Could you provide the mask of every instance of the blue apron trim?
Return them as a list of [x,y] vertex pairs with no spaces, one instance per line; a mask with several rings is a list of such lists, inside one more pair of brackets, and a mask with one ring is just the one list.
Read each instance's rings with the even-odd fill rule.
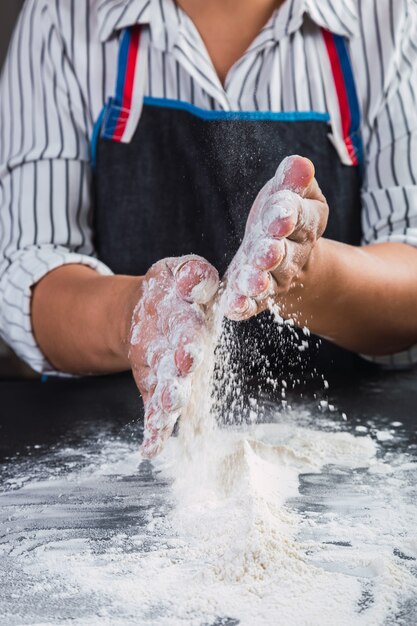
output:
[[118,66],[115,100],[118,106],[122,106],[124,93],[126,75],[130,45],[132,37],[132,33],[131,29],[127,29],[122,32],[120,47],[119,49]]
[[106,104],[100,112],[99,116],[96,121],[93,127],[90,149],[90,156],[92,167],[95,168],[96,164],[97,143],[100,136],[106,109]]
[[262,120],[290,122],[308,121],[329,122],[331,116],[327,113],[321,113],[313,111],[289,112],[249,111],[222,111],[206,110],[186,102],[172,99],[148,97],[144,97],[144,105],[167,108],[186,111],[204,120],[239,120],[260,121]]
[[[175,110],[181,110],[189,113],[201,119],[208,121],[225,120],[298,122],[311,121],[328,123],[330,119],[330,114],[312,111],[292,112],[248,111],[216,111],[203,109],[184,101],[162,98],[144,97],[144,105]],[[98,138],[113,140],[115,126],[119,121],[121,114],[128,115],[128,111],[123,110],[118,104],[117,98],[109,98],[93,127],[91,146],[91,163],[94,168],[96,164],[96,157]]]

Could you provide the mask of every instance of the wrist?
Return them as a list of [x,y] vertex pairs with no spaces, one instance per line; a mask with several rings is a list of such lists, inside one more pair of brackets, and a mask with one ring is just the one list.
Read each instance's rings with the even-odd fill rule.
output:
[[130,323],[134,307],[140,296],[141,278],[125,276],[103,276],[87,266],[75,264],[69,264],[57,268],[44,276],[33,288],[32,307],[31,312],[33,328],[38,344],[48,360],[57,371],[81,374],[88,373],[107,373],[129,369],[129,363],[127,358]]
[[328,239],[320,238],[312,249],[306,264],[297,280],[296,287],[302,290],[305,302],[314,302],[320,300],[324,294],[329,288],[329,281],[333,273],[329,271],[329,254]]
[[293,319],[300,326],[316,327],[318,320],[321,316],[320,310],[327,299],[332,289],[331,285],[334,273],[333,263],[329,260],[330,252],[327,239],[320,238],[312,249],[308,259],[302,270],[296,278],[287,294],[278,297],[278,303],[284,317]]
[[[130,338],[133,314],[142,294],[142,277],[118,276],[120,286],[119,293],[115,294],[114,303],[114,310],[110,312],[110,321],[112,329],[110,335],[110,348],[126,367],[129,367],[129,358]],[[118,320],[115,327],[112,320]]]

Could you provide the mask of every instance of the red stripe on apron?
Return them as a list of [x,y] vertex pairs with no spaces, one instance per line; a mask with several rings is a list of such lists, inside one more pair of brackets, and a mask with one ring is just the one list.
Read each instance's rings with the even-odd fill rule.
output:
[[338,99],[342,124],[343,138],[347,148],[349,156],[352,160],[353,165],[358,165],[357,155],[350,136],[351,124],[351,114],[349,101],[344,74],[340,61],[333,35],[328,31],[322,28],[323,37],[325,42],[331,65],[334,80]]
[[140,27],[135,27],[132,31],[128,54],[122,105],[122,109],[121,116],[118,121],[114,132],[113,139],[116,141],[120,142],[122,138],[127,125],[128,117],[131,109],[133,89],[135,80],[135,75],[139,54],[140,35],[141,31]]

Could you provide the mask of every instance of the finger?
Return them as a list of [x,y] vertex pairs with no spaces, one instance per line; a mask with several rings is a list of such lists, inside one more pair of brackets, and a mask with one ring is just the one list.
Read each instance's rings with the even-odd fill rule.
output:
[[265,234],[274,239],[281,239],[289,237],[296,228],[300,220],[300,216],[302,212],[302,198],[295,193],[289,190],[281,190],[270,197],[265,204],[262,214],[262,227]]
[[178,377],[178,371],[175,363],[174,354],[173,350],[168,350],[165,354],[164,353],[156,364],[154,371],[157,378],[158,382],[164,381]]
[[166,428],[156,433],[147,432],[144,437],[140,450],[143,457],[149,459],[154,458],[161,453],[166,443],[172,432],[173,428]]
[[159,428],[163,428],[170,423],[170,414],[183,408],[189,400],[191,391],[191,382],[189,378],[173,378],[159,383],[156,388],[152,398],[152,404],[161,412],[158,418],[160,422],[156,426]]
[[274,183],[274,179],[270,179],[264,186],[260,191],[257,196],[252,206],[247,220],[245,232],[247,233],[258,220],[267,199],[275,192]]
[[162,410],[168,414],[178,410],[186,405],[189,399],[190,393],[190,385],[185,385],[185,381],[183,378],[180,382],[177,378],[176,380],[168,381],[164,384],[164,388],[161,392],[160,401]]
[[191,391],[191,382],[190,377],[182,377],[176,376],[159,380],[151,397],[150,404],[146,406],[152,407],[154,413],[153,420],[154,427],[159,428],[164,428],[170,421],[170,414],[178,411],[186,405],[190,397]]
[[175,269],[174,273],[177,292],[187,302],[201,304],[206,304],[211,301],[218,289],[219,285],[219,276],[217,271],[213,266],[203,259],[199,257],[184,257],[184,261],[180,261],[180,263]]
[[161,452],[163,447],[161,439],[159,433],[155,433],[147,432],[144,436],[142,444],[140,450],[142,457],[147,459],[151,459],[157,456]]
[[169,343],[166,337],[161,334],[157,334],[153,339],[148,341],[147,344],[145,343],[146,348],[145,351],[145,359],[147,366],[156,371],[157,364],[165,353],[169,350]]
[[305,197],[310,190],[315,176],[315,169],[313,163],[308,159],[297,155],[293,155],[286,158],[282,161],[278,168],[274,178],[274,191],[288,190]]
[[153,458],[162,451],[166,441],[171,434],[179,415],[178,411],[162,416],[161,412],[150,407],[149,411],[145,417],[145,424],[143,441],[141,447],[142,456],[146,458]]
[[271,271],[277,268],[281,263],[285,255],[285,241],[273,239],[268,237],[261,237],[253,245],[248,254],[249,261],[256,269],[267,271]]
[[143,440],[140,449],[141,453],[144,458],[153,458],[162,451],[162,443],[161,432],[159,428],[154,426],[153,424],[155,413],[152,412],[145,416],[145,420]]
[[269,273],[258,269],[250,265],[246,265],[239,269],[234,279],[234,284],[237,293],[250,298],[262,297],[267,295],[270,293],[271,283]]
[[302,204],[302,211],[300,215],[299,224],[290,238],[300,242],[307,241],[313,242],[317,239],[322,236],[326,228],[329,214],[329,209],[327,202],[323,202],[315,200],[305,199]]
[[148,271],[142,285],[142,296],[141,300],[145,311],[148,315],[153,317],[157,316],[160,311],[160,303],[165,300],[173,290],[174,280],[172,268],[178,261],[170,258],[159,261],[153,265]]
[[174,361],[180,375],[184,376],[198,368],[202,361],[204,352],[204,347],[207,337],[207,328],[205,324],[205,318],[201,311],[193,309],[187,304],[184,303],[187,308],[188,315],[179,321],[176,318],[175,323],[170,324],[170,332],[167,338],[174,353]]
[[140,365],[138,366],[132,366],[132,371],[135,382],[138,388],[145,404],[147,400],[149,395],[153,395],[152,394],[157,384],[157,381],[155,373],[152,369],[147,366]]
[[206,323],[206,317],[204,312],[201,307],[193,307],[178,296],[178,301],[172,303],[175,307],[168,316],[163,325],[163,330],[167,339],[171,345],[177,344],[182,339],[184,335],[189,334],[196,335],[203,329]]
[[[309,242],[314,243],[315,240],[322,235],[327,224],[328,214],[328,207],[326,202],[322,202],[317,200],[305,199],[293,192],[288,190],[283,190],[275,194],[266,202],[262,218],[262,224],[264,232],[271,237],[277,239],[281,239],[286,238],[299,243]],[[284,257],[287,252],[284,250]]]
[[180,375],[185,376],[196,370],[202,363],[204,352],[201,339],[199,338],[192,339],[187,337],[183,342],[180,342],[174,353],[174,361]]
[[225,316],[229,319],[235,321],[244,321],[258,314],[262,309],[262,307],[255,299],[234,293],[229,297],[225,311]]

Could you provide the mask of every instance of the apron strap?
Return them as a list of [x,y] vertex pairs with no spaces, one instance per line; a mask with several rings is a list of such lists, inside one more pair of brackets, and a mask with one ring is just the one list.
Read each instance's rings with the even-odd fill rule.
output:
[[122,31],[120,42],[116,87],[116,93],[114,98],[110,98],[105,112],[102,129],[101,137],[121,143],[129,143],[134,135],[141,115],[147,77],[149,33],[148,29],[137,25]]
[[[361,111],[350,56],[346,39],[339,35],[334,34],[325,29],[321,29],[325,50],[325,56],[328,61],[324,83],[327,97],[333,105],[332,110],[339,113],[331,119],[333,133],[330,138],[345,165],[362,167],[364,159],[363,146],[361,132]],[[333,77],[333,81],[328,80],[329,75]]]

